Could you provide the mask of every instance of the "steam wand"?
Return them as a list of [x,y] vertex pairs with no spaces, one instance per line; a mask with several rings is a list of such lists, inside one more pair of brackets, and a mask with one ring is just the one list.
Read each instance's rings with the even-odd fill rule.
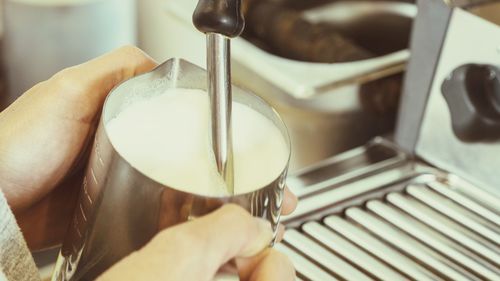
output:
[[220,174],[224,179],[229,193],[234,195],[234,176],[231,122],[232,98],[231,79],[230,56],[230,38],[239,36],[243,30],[245,25],[243,16],[241,12],[241,0],[200,0],[193,14],[193,22],[197,29],[207,35],[207,51],[208,91],[210,99],[211,125],[211,137],[212,145],[218,170]]

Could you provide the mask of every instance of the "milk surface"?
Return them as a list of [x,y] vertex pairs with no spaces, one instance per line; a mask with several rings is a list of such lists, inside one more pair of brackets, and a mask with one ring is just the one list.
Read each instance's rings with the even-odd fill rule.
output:
[[[217,196],[227,195],[227,190],[222,179],[218,173],[209,138],[210,122],[208,93],[200,90],[186,89],[169,89],[164,94],[134,102],[113,119],[106,124],[108,136],[118,152],[134,167],[149,177],[163,184],[177,189],[202,195]],[[268,119],[256,111],[245,105],[233,101],[232,114],[235,194],[247,193],[265,186],[277,178],[287,164],[289,151],[286,142],[278,128]]]

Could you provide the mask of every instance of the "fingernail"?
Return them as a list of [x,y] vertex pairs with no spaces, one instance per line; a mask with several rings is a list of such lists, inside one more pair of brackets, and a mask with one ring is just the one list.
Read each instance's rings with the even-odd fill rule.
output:
[[258,227],[257,236],[253,240],[241,253],[239,256],[244,258],[247,257],[251,257],[256,255],[266,248],[271,244],[273,237],[273,232],[271,224],[269,221],[259,218],[255,218],[257,229]]
[[286,192],[287,196],[284,197],[290,201],[290,203],[298,202],[298,197],[288,188],[287,187]]

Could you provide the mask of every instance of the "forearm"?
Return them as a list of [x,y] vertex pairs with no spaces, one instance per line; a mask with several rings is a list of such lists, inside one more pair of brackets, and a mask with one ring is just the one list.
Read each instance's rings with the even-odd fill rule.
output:
[[2,192],[0,192],[0,268],[2,269],[4,277],[0,275],[0,280],[6,279],[11,281],[38,280],[40,279],[34,262],[21,232]]

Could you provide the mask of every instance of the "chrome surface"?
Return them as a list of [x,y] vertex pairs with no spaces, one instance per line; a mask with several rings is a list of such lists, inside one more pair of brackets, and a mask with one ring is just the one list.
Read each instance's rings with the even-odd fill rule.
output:
[[[494,280],[500,278],[497,272],[491,271],[480,263],[477,255],[475,255],[460,244],[460,240],[449,239],[450,227],[432,228],[437,225],[426,225],[424,221],[419,220],[420,218],[409,216],[384,204],[379,201],[373,201],[368,203],[368,209],[377,214],[407,233],[411,234],[414,238],[431,247],[444,256],[444,257],[454,261],[461,266],[466,267],[474,273],[478,275],[478,278],[485,278],[489,280]],[[443,230],[448,233],[440,233]]]
[[[428,101],[418,134],[418,140],[416,148],[416,154],[436,166],[461,176],[474,184],[482,187],[494,193],[500,191],[500,178],[497,173],[500,160],[497,156],[500,152],[499,140],[468,142],[461,141],[452,130],[450,111],[442,94],[441,87],[442,83],[455,68],[468,63],[489,64],[500,67],[500,52],[497,51],[500,45],[500,25],[478,17],[460,9],[454,9],[450,21],[446,37],[441,52],[440,58],[436,66],[432,84],[430,85]],[[491,7],[496,15],[500,14],[500,5]],[[481,168],[477,167],[480,162]]]
[[382,1],[333,1],[335,2],[305,12],[303,16],[310,20],[331,24],[342,31],[348,37],[359,39],[368,49],[389,51],[385,54],[371,59],[348,63],[311,63],[280,58],[247,42],[233,42],[233,78],[236,84],[241,85],[267,100],[280,113],[289,129],[292,140],[293,152],[291,166],[292,171],[314,164],[331,156],[365,144],[376,136],[382,135],[392,131],[394,126],[396,106],[377,112],[365,104],[363,100],[378,94],[369,86],[383,85],[386,78],[403,71],[409,57],[406,39],[410,33],[412,21],[417,9],[414,4]]
[[[365,146],[327,160],[290,177],[288,184],[300,197],[298,213],[284,218],[284,222],[289,228],[279,249],[285,248],[288,253],[293,253],[292,260],[297,267],[298,276],[303,280],[327,280],[324,274],[340,280],[500,280],[500,193],[493,193],[473,185],[457,176],[410,158],[399,152],[396,147],[381,138]],[[321,272],[321,277],[315,276],[314,272]]]
[[210,100],[211,116],[211,140],[217,166],[219,172],[224,179],[227,187],[230,194],[234,194],[232,139],[231,126],[231,111],[232,101],[231,80],[230,57],[230,39],[220,34],[214,33],[207,33],[207,69],[208,77],[207,81]]
[[[359,280],[350,276],[346,278],[346,269],[335,258],[342,260],[374,280],[500,280],[500,213],[499,140],[493,140],[468,143],[460,141],[453,133],[448,107],[441,93],[441,83],[453,69],[465,63],[496,64],[500,61],[500,29],[497,22],[485,20],[463,10],[447,7],[439,0],[419,1],[421,16],[417,20],[413,48],[417,55],[412,58],[405,88],[396,138],[397,147],[379,139],[364,147],[353,150],[319,163],[292,176],[287,183],[300,197],[297,213],[283,219],[289,228],[283,243],[308,263],[296,268],[302,280],[319,280],[301,272],[319,269],[340,280]],[[495,11],[483,10],[486,14],[498,16]],[[498,0],[488,8],[498,9]],[[403,149],[413,154],[400,153]],[[295,257],[294,264],[300,259]]]
[[324,223],[333,230],[339,234],[349,239],[359,247],[364,250],[370,252],[387,263],[399,269],[403,273],[408,276],[420,280],[435,280],[439,278],[406,256],[378,240],[367,232],[362,229],[351,222],[336,216],[332,216],[325,219]]
[[[114,89],[107,99],[104,107],[81,192],[72,223],[62,247],[52,280],[93,280],[101,273],[120,259],[146,244],[158,231],[212,211],[225,203],[235,203],[248,210],[252,215],[269,220],[276,231],[279,221],[287,168],[271,183],[251,193],[225,197],[212,197],[183,192],[171,186],[162,185],[145,176],[129,164],[114,148],[107,135],[105,124],[136,100],[161,94],[168,88],[185,88],[206,89],[206,71],[183,60],[171,59],[151,72],[129,80]],[[233,86],[234,101],[248,105],[262,114],[275,124],[281,131],[285,139],[289,141],[286,129],[278,115],[269,105],[259,98]]]
[[409,280],[388,265],[380,261],[358,247],[350,241],[322,224],[317,222],[308,222],[302,226],[302,230],[308,235],[326,247],[330,251],[340,257],[342,257],[352,263],[353,265],[371,275],[374,279],[391,280],[397,281],[398,280]]
[[297,271],[297,275],[299,279],[306,280],[318,280],[331,281],[340,280],[327,273],[317,266],[311,261],[291,248],[286,246],[285,244],[278,244],[274,247],[281,252],[287,255],[294,264],[295,268]]
[[365,227],[381,240],[405,254],[413,258],[421,260],[424,265],[442,273],[445,278],[456,280],[468,280],[469,276],[465,276],[460,273],[459,268],[455,268],[445,259],[441,258],[428,249],[423,247],[410,237],[403,234],[380,219],[373,215],[357,207],[346,209],[346,217],[356,222]]
[[[317,261],[318,265],[325,269],[325,271],[329,271],[333,274],[338,274],[338,276],[344,279],[352,278],[352,279],[361,281],[366,280],[372,280],[367,276],[344,260],[333,254],[308,237],[295,230],[291,230],[286,232],[283,240],[285,244],[290,245],[299,251],[307,255],[316,261]],[[335,271],[331,271],[334,267]]]

